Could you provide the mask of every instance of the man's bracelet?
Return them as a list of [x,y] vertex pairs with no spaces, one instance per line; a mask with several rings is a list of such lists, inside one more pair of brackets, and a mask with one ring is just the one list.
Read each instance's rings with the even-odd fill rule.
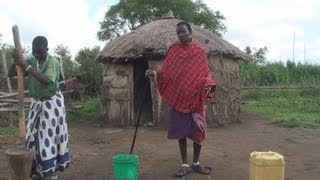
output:
[[30,65],[28,65],[25,69],[25,70],[27,73],[30,69],[31,68],[33,67]]

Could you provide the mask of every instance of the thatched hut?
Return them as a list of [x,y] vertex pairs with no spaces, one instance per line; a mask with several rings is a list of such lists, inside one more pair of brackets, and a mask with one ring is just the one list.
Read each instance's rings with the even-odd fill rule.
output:
[[[125,126],[129,125],[133,125],[138,116],[138,114],[143,98],[146,97],[146,101],[142,113],[141,124],[151,123],[153,125],[166,124],[167,115],[166,106],[162,101],[157,91],[155,83],[151,81],[146,94],[143,90],[147,81],[144,75],[145,69],[159,69],[162,63],[168,49],[174,42],[178,40],[175,32],[177,23],[181,21],[172,17],[166,17],[144,25],[129,33],[117,38],[106,44],[103,50],[97,55],[97,61],[101,62],[105,64],[105,69],[103,73],[102,97],[103,115],[104,121],[109,124]],[[221,38],[215,34],[198,26],[192,25],[193,31],[193,39],[207,50],[209,64],[212,75],[217,84],[217,89],[215,97],[207,104],[206,118],[209,126],[224,125],[229,123],[238,121],[238,117],[240,106],[241,87],[239,73],[239,61],[244,60],[248,60],[248,56],[236,47]]]

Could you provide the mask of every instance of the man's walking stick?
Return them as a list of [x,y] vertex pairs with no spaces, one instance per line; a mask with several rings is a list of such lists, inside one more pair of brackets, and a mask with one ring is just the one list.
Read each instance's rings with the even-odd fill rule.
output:
[[[18,79],[18,106],[19,124],[19,136],[22,138],[24,138],[26,134],[25,120],[24,103],[24,86],[23,71],[21,67],[20,66],[16,66],[17,75]],[[19,50],[21,54],[22,49],[20,41],[19,29],[17,25],[14,25],[12,28],[14,42],[15,48]]]
[[133,139],[130,151],[130,154],[132,154],[136,138],[137,132],[139,126],[142,110],[143,106],[147,98],[146,96],[148,89],[150,81],[148,78],[146,84],[145,82],[144,92],[144,96],[140,107],[137,121],[135,125],[135,130]]

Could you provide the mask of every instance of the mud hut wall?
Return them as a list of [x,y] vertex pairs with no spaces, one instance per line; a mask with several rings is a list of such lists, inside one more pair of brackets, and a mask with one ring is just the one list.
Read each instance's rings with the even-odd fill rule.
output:
[[213,77],[217,83],[217,87],[215,97],[210,100],[207,104],[207,108],[206,115],[209,126],[219,126],[229,124],[238,121],[238,114],[240,110],[241,87],[239,71],[239,61],[229,59],[222,57],[209,57],[209,67]]
[[129,64],[107,63],[104,70],[103,74],[102,95],[102,113],[105,123],[114,125],[125,126],[133,125],[133,81],[133,64]]

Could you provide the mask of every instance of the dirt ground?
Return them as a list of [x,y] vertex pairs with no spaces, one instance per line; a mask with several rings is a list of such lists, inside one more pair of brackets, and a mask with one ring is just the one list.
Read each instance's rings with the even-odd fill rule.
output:
[[[204,179],[213,180],[248,180],[248,163],[249,154],[254,151],[275,151],[281,154],[285,157],[285,180],[318,180],[320,176],[320,130],[300,130],[283,128],[269,123],[265,120],[249,114],[242,113],[241,118],[243,122],[239,124],[233,124],[225,127],[213,128],[209,128],[207,138],[204,143],[202,153],[200,158],[200,162],[213,168],[213,172],[208,176],[198,174],[192,171],[184,178],[179,179],[198,180]],[[59,179],[64,180],[74,179],[85,180],[104,180],[113,179],[112,158],[114,154],[129,153],[134,132],[134,128],[123,129],[102,127],[94,121],[80,124],[69,123],[71,163],[69,168],[65,171],[59,174]],[[180,163],[179,151],[177,141],[173,140],[168,140],[164,129],[145,127],[139,127],[134,153],[140,155],[139,179],[149,179],[156,180],[177,179],[172,175]],[[16,141],[17,137],[0,137],[0,180],[4,180],[8,179],[8,174],[5,155],[4,153],[6,149],[17,146]],[[192,158],[192,143],[188,140],[188,155],[190,161]]]

